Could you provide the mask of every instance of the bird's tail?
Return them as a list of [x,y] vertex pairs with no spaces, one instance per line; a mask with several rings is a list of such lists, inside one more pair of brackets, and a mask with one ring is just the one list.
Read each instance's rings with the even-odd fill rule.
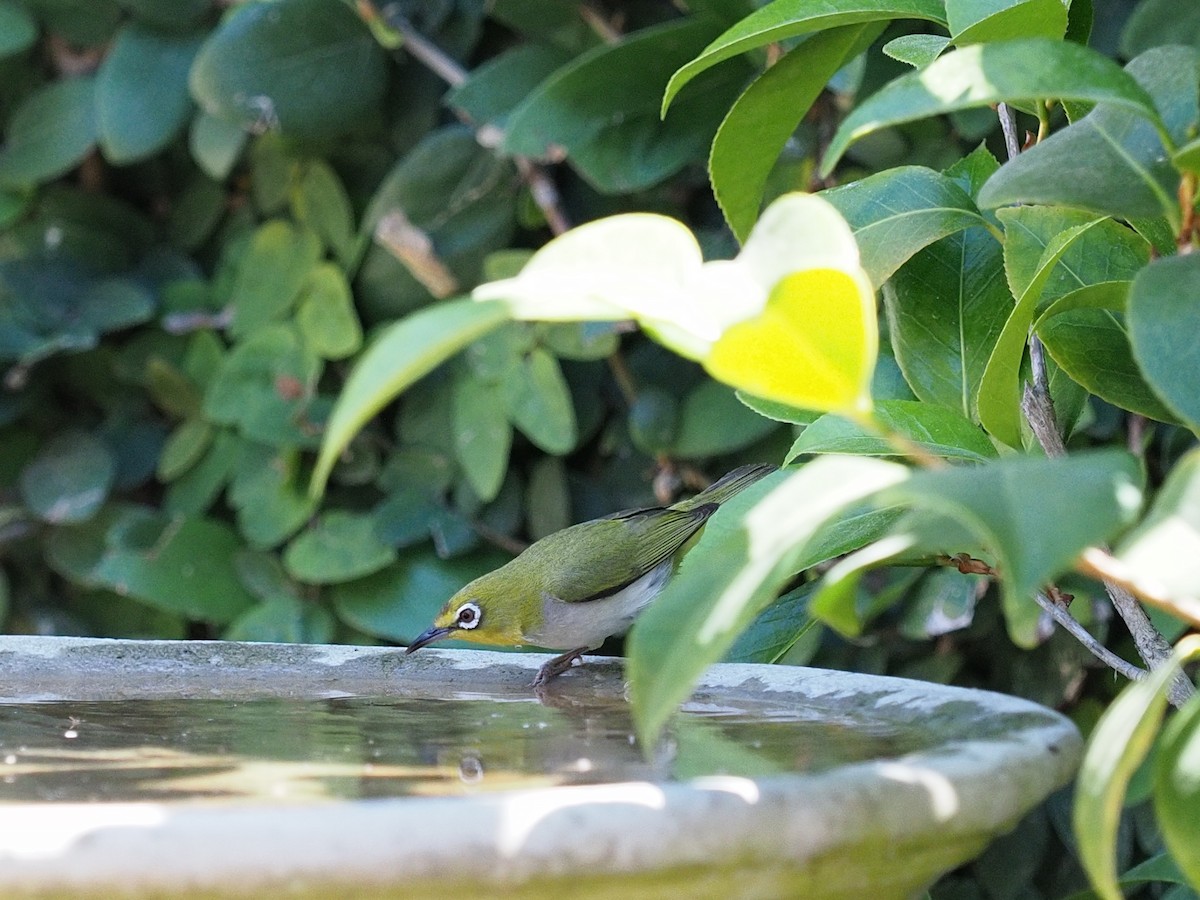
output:
[[767,475],[777,470],[777,466],[767,463],[758,463],[740,467],[729,472],[704,490],[692,497],[674,504],[673,508],[686,511],[710,504],[719,505]]

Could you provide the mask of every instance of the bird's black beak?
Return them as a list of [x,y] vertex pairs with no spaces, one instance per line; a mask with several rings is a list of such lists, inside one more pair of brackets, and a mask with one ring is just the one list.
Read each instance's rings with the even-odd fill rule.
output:
[[421,634],[408,645],[405,651],[406,655],[437,641],[441,640],[450,636],[454,629],[450,627],[431,627]]

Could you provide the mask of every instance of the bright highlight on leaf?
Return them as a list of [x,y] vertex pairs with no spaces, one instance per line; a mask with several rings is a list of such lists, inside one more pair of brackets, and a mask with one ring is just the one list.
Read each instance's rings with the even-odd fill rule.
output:
[[759,396],[808,408],[864,414],[870,411],[870,381],[878,347],[872,291],[846,272],[833,269],[814,269],[786,275],[772,292],[765,309],[756,317],[733,325],[715,344],[703,364],[714,377]]
[[853,232],[835,208],[822,198],[796,193],[779,198],[763,213],[736,259],[704,263],[694,237],[682,224],[662,216],[639,214],[616,216],[585,225],[558,238],[539,251],[516,277],[477,288],[474,299],[503,301],[515,319],[633,319],[661,343],[680,354],[702,362],[717,379],[766,399],[858,417],[870,411],[869,385],[879,347],[873,289],[861,267]]

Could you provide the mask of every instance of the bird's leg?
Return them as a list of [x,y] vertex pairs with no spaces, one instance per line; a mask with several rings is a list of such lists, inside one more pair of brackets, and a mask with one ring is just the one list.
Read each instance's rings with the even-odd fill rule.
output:
[[580,659],[590,648],[585,646],[573,649],[553,658],[541,667],[533,682],[533,688],[542,688],[552,679],[571,668],[575,661]]

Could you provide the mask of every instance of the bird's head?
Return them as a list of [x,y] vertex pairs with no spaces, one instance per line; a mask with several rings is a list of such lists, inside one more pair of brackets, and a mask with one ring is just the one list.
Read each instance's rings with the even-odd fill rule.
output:
[[469,584],[450,598],[435,618],[431,626],[408,645],[405,653],[411,653],[434,642],[451,638],[485,644],[505,646],[516,646],[523,643],[522,613],[526,604],[521,603],[518,594],[506,589],[501,579],[496,578],[500,569]]

